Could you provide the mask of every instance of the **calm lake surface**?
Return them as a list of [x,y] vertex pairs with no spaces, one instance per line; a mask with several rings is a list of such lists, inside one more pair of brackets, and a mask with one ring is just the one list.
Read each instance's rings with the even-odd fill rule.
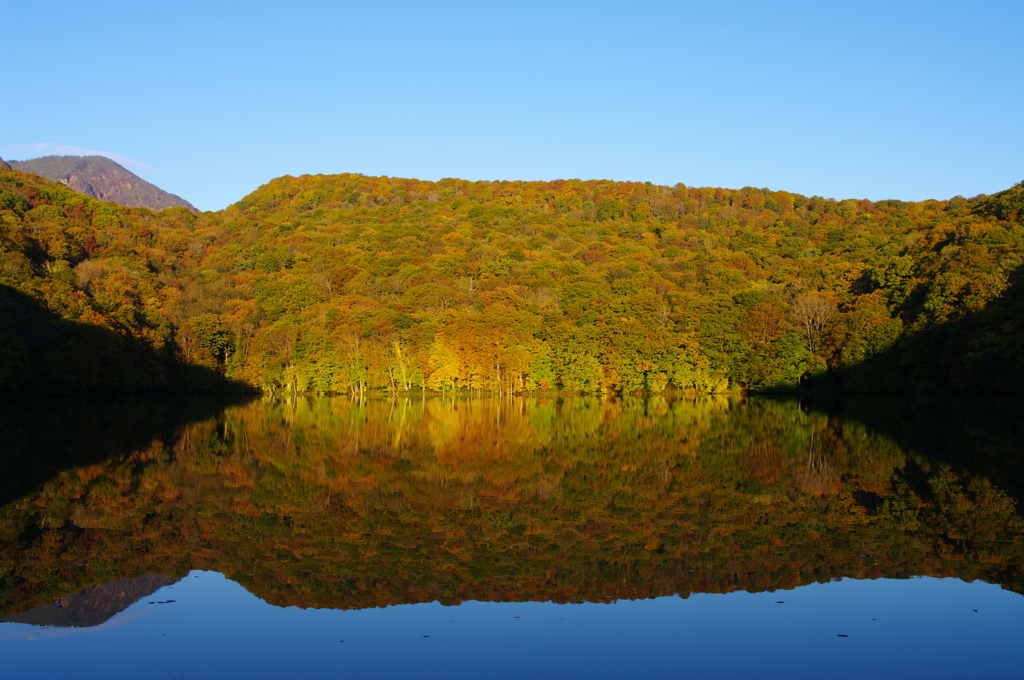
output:
[[130,401],[6,404],[0,419],[0,678],[403,678],[854,677],[944,678],[1024,676],[1024,504],[1024,410],[1020,401],[868,398],[828,404],[769,399],[385,399],[362,401],[320,398],[232,403]]

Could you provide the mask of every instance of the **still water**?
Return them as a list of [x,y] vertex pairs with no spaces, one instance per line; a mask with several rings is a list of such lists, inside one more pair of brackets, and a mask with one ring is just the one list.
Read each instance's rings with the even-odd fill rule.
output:
[[427,399],[356,401],[345,399],[266,400],[233,404],[99,403],[8,405],[0,424],[0,678],[389,678],[864,677],[1021,677],[1024,673],[1024,578],[1020,402],[851,400],[839,406],[770,400]]

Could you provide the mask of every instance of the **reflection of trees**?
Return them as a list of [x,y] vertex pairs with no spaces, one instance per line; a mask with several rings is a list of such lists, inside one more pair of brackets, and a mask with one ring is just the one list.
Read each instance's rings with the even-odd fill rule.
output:
[[758,441],[751,446],[747,460],[747,470],[752,479],[763,485],[773,485],[783,477],[782,458],[782,451],[772,442]]
[[[946,469],[922,481],[906,476],[907,456],[890,440],[843,419],[802,411],[796,403],[770,400],[612,400],[586,399],[375,400],[300,399],[247,404],[188,427],[171,448],[155,447],[110,462],[70,470],[36,492],[0,508],[0,612],[19,602],[44,602],[103,579],[158,569],[206,568],[224,572],[272,603],[357,607],[432,600],[547,598],[562,601],[790,587],[833,576],[868,577],[922,574],[985,578],[1024,560],[1024,525],[996,485],[982,497],[962,471]],[[961,553],[935,549],[952,526],[972,528]],[[67,564],[90,564],[88,573],[65,569]],[[940,510],[935,499],[951,499]]]
[[807,455],[803,466],[799,468],[795,476],[796,487],[804,493],[819,495],[834,492],[840,487],[840,477],[826,459],[826,453],[823,447],[816,447],[816,433],[811,432],[808,445]]

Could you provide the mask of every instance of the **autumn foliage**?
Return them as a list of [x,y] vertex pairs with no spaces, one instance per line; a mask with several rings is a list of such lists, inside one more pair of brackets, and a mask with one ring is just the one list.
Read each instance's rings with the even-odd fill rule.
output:
[[[563,391],[602,394],[678,391],[783,390],[823,386],[883,392],[910,388],[1016,390],[1024,377],[1020,323],[1024,225],[1019,207],[1024,185],[990,196],[923,202],[836,200],[751,188],[736,190],[599,181],[506,182],[426,181],[356,175],[281,177],[221,212],[195,214],[181,208],[154,212],[99,202],[34,176],[0,168],[0,286],[29,297],[62,321],[111,331],[139,350],[133,362],[104,361],[60,375],[62,343],[35,345],[39,326],[21,302],[0,320],[0,391],[58,392],[217,388],[230,379],[269,392],[365,394],[369,392]],[[114,344],[99,355],[119,356]]]

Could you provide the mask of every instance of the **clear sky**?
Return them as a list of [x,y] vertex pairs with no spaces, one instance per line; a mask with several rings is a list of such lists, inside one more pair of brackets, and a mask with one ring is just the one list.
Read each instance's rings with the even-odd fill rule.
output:
[[278,175],[350,172],[427,179],[607,179],[734,188],[754,186],[828,197],[915,200],[994,193],[1024,179],[1024,0],[834,1],[544,0],[178,1],[0,0],[0,157],[19,160],[50,154],[101,152],[204,210],[222,209]]

